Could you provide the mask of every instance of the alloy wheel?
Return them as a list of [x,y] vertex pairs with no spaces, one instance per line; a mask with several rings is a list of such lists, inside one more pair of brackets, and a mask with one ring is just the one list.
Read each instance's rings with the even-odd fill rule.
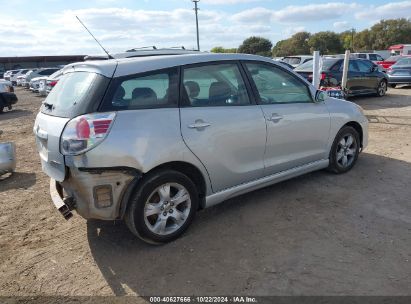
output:
[[357,150],[357,144],[355,139],[352,134],[348,134],[344,136],[343,136],[339,142],[337,148],[336,155],[337,164],[343,168],[346,168],[350,166],[353,162],[356,156]]
[[387,88],[387,85],[385,81],[381,81],[379,86],[378,88],[378,92],[379,96],[384,96],[386,92]]
[[176,183],[165,183],[154,190],[150,195],[144,207],[144,218],[147,228],[152,232],[159,235],[168,235],[173,233],[182,227],[188,218],[191,208],[191,200],[190,195],[186,188],[180,184]]

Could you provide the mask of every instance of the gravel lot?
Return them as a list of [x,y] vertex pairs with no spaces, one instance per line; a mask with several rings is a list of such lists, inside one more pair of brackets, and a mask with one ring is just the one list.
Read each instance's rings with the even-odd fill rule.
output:
[[32,133],[33,121],[43,98],[19,88],[15,89],[19,100],[14,110],[0,115],[1,141],[16,141],[18,161],[16,174],[0,179],[0,295],[178,295],[411,295],[411,87],[391,89],[385,98],[368,97],[353,100],[364,108],[370,121],[370,143],[351,172],[338,176],[323,171],[310,174],[241,196],[199,213],[191,228],[182,238],[170,244],[158,247],[149,246],[134,238],[122,222],[87,221],[78,216],[66,222],[52,205],[48,191],[48,179],[42,172]]

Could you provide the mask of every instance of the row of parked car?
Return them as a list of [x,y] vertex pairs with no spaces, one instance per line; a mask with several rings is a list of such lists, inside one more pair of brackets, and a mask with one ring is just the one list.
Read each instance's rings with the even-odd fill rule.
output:
[[11,70],[7,71],[3,74],[4,79],[0,79],[0,114],[6,109],[11,110],[13,105],[17,103],[18,99],[14,92],[14,86],[21,86],[32,91],[33,92],[38,93],[42,96],[47,96],[62,75],[62,68],[45,68],[25,69]]
[[[381,96],[385,94],[387,86],[394,88],[402,84],[411,84],[411,56],[401,55],[391,56],[384,61],[380,55],[371,53],[351,53],[348,73],[347,94],[345,97],[367,94],[374,92]],[[322,61],[321,79],[320,86],[327,88],[339,88],[342,77],[343,59],[344,55],[332,55],[330,56],[323,56]],[[300,74],[308,80],[312,82],[313,56],[302,55],[300,56],[289,56],[276,59],[280,63]]]
[[58,72],[62,69],[58,67],[54,67],[50,68],[23,69],[6,71],[4,75],[4,79],[11,82],[13,86],[21,86],[31,90],[31,91],[36,92],[44,96],[48,94],[52,88],[57,82],[62,73]]

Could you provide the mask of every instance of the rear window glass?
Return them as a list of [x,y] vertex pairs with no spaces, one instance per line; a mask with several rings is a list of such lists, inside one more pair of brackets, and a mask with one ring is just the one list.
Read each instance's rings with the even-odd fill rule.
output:
[[64,74],[45,100],[41,109],[43,113],[63,117],[73,117],[85,113],[90,108],[91,104],[101,101],[101,97],[107,87],[108,79],[101,75],[89,72],[76,72]]

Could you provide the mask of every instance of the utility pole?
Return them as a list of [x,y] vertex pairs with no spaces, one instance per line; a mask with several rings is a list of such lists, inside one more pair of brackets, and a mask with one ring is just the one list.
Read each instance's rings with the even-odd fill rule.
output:
[[197,50],[200,51],[199,37],[199,33],[198,16],[198,2],[201,0],[192,0],[193,3],[194,1],[195,8],[194,8],[196,19],[196,25],[197,41]]
[[354,52],[353,46],[354,44],[354,34],[355,30],[353,27],[351,30],[351,52]]

